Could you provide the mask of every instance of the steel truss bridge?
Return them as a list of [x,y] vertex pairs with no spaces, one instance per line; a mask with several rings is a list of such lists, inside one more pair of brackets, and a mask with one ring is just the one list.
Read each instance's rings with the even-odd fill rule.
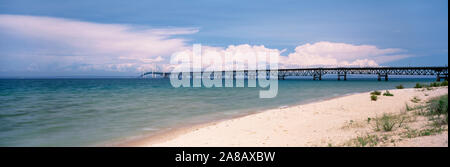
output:
[[[436,80],[439,81],[442,79],[448,80],[448,66],[443,67],[347,67],[325,68],[304,68],[268,70],[246,70],[226,71],[222,71],[222,76],[226,76],[228,74],[232,74],[234,79],[237,76],[242,76],[250,78],[255,78],[258,76],[258,72],[266,72],[266,76],[273,75],[271,76],[278,75],[278,79],[284,80],[287,76],[311,76],[313,80],[322,80],[322,76],[329,74],[336,75],[338,80],[341,80],[341,76],[345,80],[347,80],[347,75],[378,75],[378,81],[381,81],[383,77],[388,82],[388,75],[399,75],[422,76],[436,76]],[[146,72],[139,76],[143,78],[150,76],[154,77],[159,76],[166,78],[172,75],[170,72]],[[201,74],[206,72],[185,72],[190,73],[190,77]],[[220,71],[216,71],[214,72],[210,72],[213,79],[215,73],[220,73]],[[177,73],[179,78],[183,77],[181,73]]]

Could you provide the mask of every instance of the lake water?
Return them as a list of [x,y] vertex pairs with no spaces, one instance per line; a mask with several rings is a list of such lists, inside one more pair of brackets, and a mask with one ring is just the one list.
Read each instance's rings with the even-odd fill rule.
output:
[[346,81],[336,81],[336,79],[327,79],[320,81],[314,81],[310,79],[288,80],[279,81],[278,97],[270,99],[259,99],[260,88],[173,88],[168,79],[0,79],[0,146],[93,146],[134,139],[172,128],[224,119],[272,108],[316,101],[352,93],[363,92],[374,90],[395,89],[395,86],[402,84],[406,87],[412,87],[418,82],[425,83],[434,81],[434,78],[423,79],[405,78],[391,78],[388,82],[382,81],[378,82],[375,78],[359,78]]

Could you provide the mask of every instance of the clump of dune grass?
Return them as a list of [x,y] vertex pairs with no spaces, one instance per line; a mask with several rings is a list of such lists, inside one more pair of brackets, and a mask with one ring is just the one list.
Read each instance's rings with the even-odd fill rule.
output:
[[381,139],[376,135],[368,135],[366,136],[358,137],[349,143],[349,145],[353,145],[357,147],[364,147],[368,146],[372,147],[377,146]]
[[407,103],[406,106],[406,111],[412,111],[416,108],[413,107],[410,107]]
[[387,92],[383,93],[383,96],[395,96],[387,90],[386,91]]
[[448,81],[446,80],[444,81],[439,85],[442,86],[448,86]]
[[381,92],[379,91],[374,91],[370,93],[371,96],[370,97],[372,101],[377,101],[378,97],[376,96],[381,95]]
[[432,82],[432,84],[431,82],[429,86],[432,87],[439,87],[440,85],[440,83],[438,82]]
[[[431,136],[443,133],[448,131],[448,94],[430,100],[425,103],[411,107],[406,104],[406,111],[404,110],[400,113],[396,114],[392,113],[386,113],[379,117],[367,118],[367,124],[372,125],[373,131],[361,136],[351,139],[344,143],[344,146],[354,146],[363,147],[383,145],[387,146],[391,143],[396,145],[396,141],[400,141],[406,138],[414,138],[424,136]],[[417,118],[425,118],[428,117],[427,123],[419,127],[415,124],[408,124],[417,122]],[[409,125],[414,125],[412,129]],[[413,112],[407,112],[409,111],[415,111]]]
[[405,112],[401,114],[386,114],[386,113],[381,117],[374,118],[375,124],[375,131],[382,131],[387,132],[394,131],[392,130],[396,127],[402,127],[404,122],[408,120],[410,122],[409,117]]
[[434,121],[434,124],[439,126],[441,125],[448,124],[448,93],[447,95],[441,96],[437,98],[430,100],[428,113],[427,114],[430,118],[430,120]]
[[372,101],[377,101],[377,96],[375,95],[371,95],[370,97]]
[[442,133],[445,129],[440,127],[438,128],[429,128],[420,130],[414,129],[409,129],[405,132],[403,134],[404,137],[410,138],[414,138],[424,136],[429,136],[438,134]]
[[394,116],[387,114],[383,114],[383,116],[382,117],[377,119],[376,124],[376,130],[381,130],[381,129],[386,132],[392,131],[392,130],[397,123],[394,117]]
[[374,91],[369,94],[373,95],[381,95],[381,92],[379,91]]
[[413,97],[415,98],[411,99],[411,102],[416,103],[420,102],[422,100],[417,97]]
[[442,82],[433,82],[428,85],[425,85],[425,87],[435,87],[448,86],[448,81],[446,80]]
[[428,84],[424,84],[416,83],[415,87],[413,88],[425,88],[423,89],[421,90],[424,91],[426,87],[426,90],[431,90],[435,87],[449,86],[448,85],[448,81],[446,80],[442,82],[432,82]]
[[423,85],[419,84],[421,83],[416,83],[415,87],[413,88],[423,88]]
[[401,85],[396,86],[397,89],[404,89],[404,87],[401,83]]
[[[436,127],[439,127],[443,125],[448,125],[448,95],[449,94],[434,98],[428,101],[426,105],[423,105],[415,107],[410,107],[406,104],[406,110],[409,111],[416,110],[416,115],[427,116],[431,122],[432,121],[433,121],[432,125]],[[413,98],[412,101],[416,101]]]

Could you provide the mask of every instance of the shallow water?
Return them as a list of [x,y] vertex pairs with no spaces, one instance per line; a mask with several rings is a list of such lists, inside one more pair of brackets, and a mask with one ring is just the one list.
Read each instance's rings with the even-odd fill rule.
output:
[[259,99],[260,88],[173,88],[168,79],[0,79],[0,146],[92,146],[131,138],[145,134],[149,134],[173,127],[206,122],[238,116],[265,109],[310,102],[351,93],[364,92],[374,90],[395,89],[395,86],[402,84],[406,87],[412,87],[418,82],[425,83],[434,81],[434,78],[413,79],[409,78],[398,79],[392,78],[387,82],[383,81],[379,82],[372,78],[359,78],[346,81],[337,81],[333,79],[318,81],[308,79],[296,80],[283,80],[279,82],[278,97],[270,99]]

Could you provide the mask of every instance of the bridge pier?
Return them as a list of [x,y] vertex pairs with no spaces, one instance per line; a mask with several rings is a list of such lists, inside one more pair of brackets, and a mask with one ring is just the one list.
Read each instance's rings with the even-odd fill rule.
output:
[[339,71],[338,76],[338,80],[341,80],[341,78],[339,77],[343,76],[344,77],[344,81],[348,79],[347,78],[346,76],[347,76],[345,71],[344,74],[341,74]]
[[448,74],[443,74],[443,76],[440,75],[442,74],[437,74],[437,80],[435,81],[439,82],[442,80],[440,79],[448,80]]
[[387,80],[388,82],[388,74],[378,74],[378,81],[381,81],[381,77],[384,77],[386,82]]
[[313,80],[319,79],[317,80],[322,80],[321,74],[314,74],[313,76]]

